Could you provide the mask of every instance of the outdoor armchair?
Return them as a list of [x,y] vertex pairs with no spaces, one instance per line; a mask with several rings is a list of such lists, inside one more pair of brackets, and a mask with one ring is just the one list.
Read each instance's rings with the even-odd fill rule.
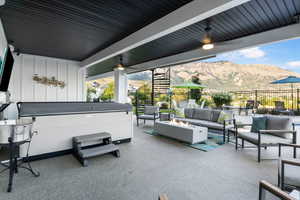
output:
[[[294,128],[294,126],[289,126],[289,121],[291,119],[269,116],[267,118],[267,124],[270,124],[267,126],[267,130],[260,130],[256,132],[252,132],[250,131],[252,130],[243,128],[246,126],[250,126],[250,124],[236,124],[235,128],[236,132],[235,134],[236,136],[235,148],[237,150],[239,146],[238,142],[238,138],[242,140],[242,144],[241,147],[244,148],[244,141],[246,141],[256,146],[258,150],[258,162],[262,161],[261,160],[261,148],[265,148],[265,149],[269,146],[278,146],[279,143],[294,144],[296,143],[296,132]],[[281,124],[282,128],[279,127],[281,126],[277,124]],[[272,128],[277,126],[277,129]]]
[[138,106],[136,110],[137,126],[139,126],[139,119],[144,120],[144,124],[146,121],[147,120],[151,120],[155,122],[158,118],[159,120],[159,107],[155,106],[154,106],[144,105],[146,106],[139,107]]
[[[288,144],[280,143],[279,146],[279,158],[280,156],[278,167],[278,186],[282,187],[281,188],[281,189],[292,188],[300,188],[300,159],[296,159],[297,155],[295,154],[297,153],[296,149],[300,148],[300,145],[294,144]],[[287,159],[285,159],[281,157],[282,151],[282,147],[291,147],[293,150],[293,158]]]

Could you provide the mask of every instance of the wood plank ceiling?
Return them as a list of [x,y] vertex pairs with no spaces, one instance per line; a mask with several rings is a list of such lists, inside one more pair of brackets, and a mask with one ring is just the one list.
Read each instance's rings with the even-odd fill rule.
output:
[[[20,52],[38,55],[69,59],[80,61],[103,49],[188,3],[193,0],[161,0],[157,1],[143,0],[123,0],[118,1],[96,0],[24,0],[8,0],[4,6],[0,7],[0,14],[7,37]],[[251,1],[219,14],[211,18],[212,36],[215,42],[226,41],[261,32],[288,25],[293,24],[295,15],[300,14],[300,0],[252,0]],[[195,49],[200,48],[206,22],[202,21],[131,50],[123,54],[124,65],[129,66]],[[111,71],[118,62],[118,57],[114,57],[88,68],[88,77]]]
[[5,5],[0,8],[0,14],[8,40],[13,41],[13,45],[23,53],[70,59],[79,61],[112,44],[175,10],[192,0],[160,0],[156,1],[142,0],[50,0],[7,0]]
[[[241,5],[219,14],[211,18],[212,35],[214,42],[220,42],[234,39],[262,32],[295,23],[295,15],[300,14],[300,0],[253,0],[249,2]],[[129,51],[123,54],[124,62],[125,66],[130,66],[156,59],[168,56],[199,48],[201,47],[201,41],[204,35],[204,31],[206,24],[205,20],[170,34]],[[91,76],[110,71],[118,62],[117,56],[96,65],[88,69],[88,75]]]

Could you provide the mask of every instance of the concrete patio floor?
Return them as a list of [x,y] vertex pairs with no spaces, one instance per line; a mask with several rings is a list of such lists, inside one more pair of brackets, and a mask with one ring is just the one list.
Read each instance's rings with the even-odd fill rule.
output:
[[[134,138],[131,143],[126,143],[119,145],[121,152],[121,158],[116,158],[111,155],[90,159],[89,167],[83,168],[73,156],[69,155],[32,162],[33,166],[41,172],[41,176],[37,178],[32,177],[28,172],[21,169],[16,176],[12,193],[6,193],[8,175],[3,173],[0,177],[0,199],[13,200],[96,200],[104,199],[109,200],[115,199],[130,200],[135,199],[152,200],[156,199],[160,193],[166,193],[170,200],[198,200],[203,199],[218,200],[222,199],[231,200],[253,200],[258,198],[258,181],[264,179],[276,185],[277,179],[277,160],[263,160],[260,164],[256,162],[257,150],[253,149],[240,150],[236,152],[233,144],[226,144],[210,152],[204,152],[190,148],[172,140],[155,136],[148,135],[142,132],[151,128],[151,121],[149,125],[139,128],[134,125]],[[276,158],[278,149],[270,148],[262,151],[262,158],[267,159]]]

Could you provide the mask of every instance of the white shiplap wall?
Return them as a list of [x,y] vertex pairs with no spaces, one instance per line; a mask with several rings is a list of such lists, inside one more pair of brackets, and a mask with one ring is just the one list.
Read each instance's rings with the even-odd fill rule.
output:
[[[11,100],[15,102],[22,101],[85,101],[85,85],[84,87],[85,77],[84,70],[79,70],[80,67],[78,62],[67,60],[45,57],[25,54],[21,54],[20,56],[14,55],[15,61],[11,78],[9,86],[9,90],[11,93]],[[58,80],[65,81],[66,87],[62,89],[61,87],[48,86],[38,83],[32,80],[34,74],[37,74],[41,77],[45,76],[49,78],[53,76]]]

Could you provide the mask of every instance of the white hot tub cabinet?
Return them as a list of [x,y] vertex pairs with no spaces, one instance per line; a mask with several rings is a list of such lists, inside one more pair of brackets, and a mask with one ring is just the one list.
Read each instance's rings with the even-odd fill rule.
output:
[[[63,152],[72,148],[72,137],[82,135],[103,132],[107,132],[111,133],[113,141],[117,141],[130,140],[133,136],[133,115],[132,111],[125,112],[123,111],[109,111],[107,110],[104,112],[93,111],[88,113],[83,112],[71,114],[72,113],[56,115],[58,114],[43,115],[37,114],[34,117],[32,112],[29,117],[25,115],[20,118],[35,117],[35,121],[33,125],[33,130],[37,132],[33,136],[29,154],[30,156],[34,156],[52,153]],[[27,148],[25,144],[20,149],[20,155],[25,157]]]

